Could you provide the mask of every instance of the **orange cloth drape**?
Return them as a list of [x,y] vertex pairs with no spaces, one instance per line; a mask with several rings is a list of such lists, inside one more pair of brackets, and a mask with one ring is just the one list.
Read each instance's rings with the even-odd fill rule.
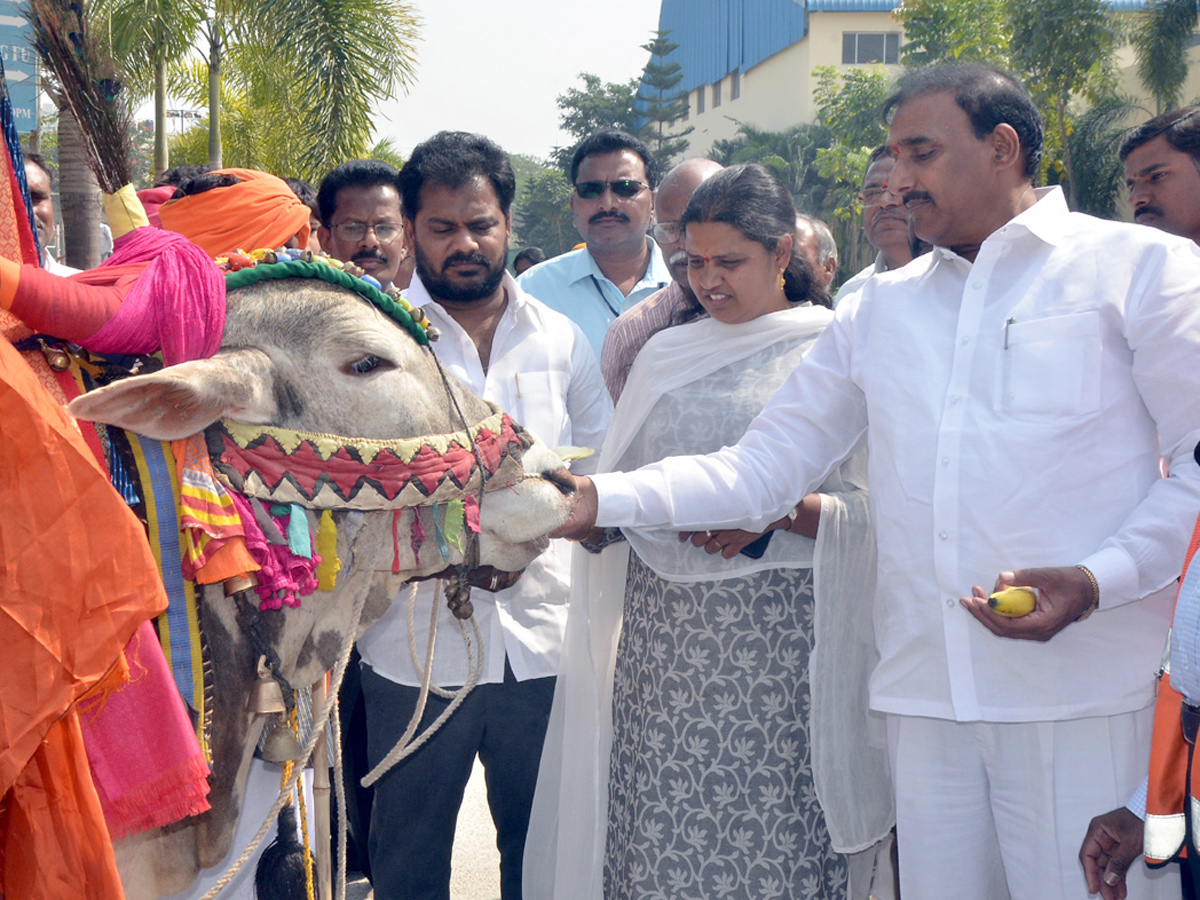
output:
[[0,891],[7,900],[71,900],[121,897],[104,820],[89,772],[73,704],[109,672],[140,623],[166,609],[166,597],[140,523],[110,485],[104,472],[62,409],[8,342],[0,339],[0,648],[0,794],[4,795],[0,832]]
[[170,200],[158,208],[163,228],[183,234],[212,257],[239,249],[278,248],[297,235],[301,247],[306,246],[310,229],[310,210],[296,196],[281,178],[256,170],[231,168],[218,170],[211,174],[230,174],[240,179],[240,183]]

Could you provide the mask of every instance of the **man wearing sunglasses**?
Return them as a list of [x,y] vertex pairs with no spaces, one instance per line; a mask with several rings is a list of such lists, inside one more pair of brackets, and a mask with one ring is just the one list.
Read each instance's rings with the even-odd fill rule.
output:
[[378,281],[385,290],[391,284],[406,289],[412,271],[411,264],[402,267],[409,255],[405,246],[399,194],[397,187],[398,171],[386,162],[369,160],[352,160],[335,168],[323,180],[317,195],[321,222],[319,236],[321,247],[333,257],[344,262],[352,262]]
[[575,188],[570,200],[574,223],[587,246],[536,265],[518,279],[521,287],[547,305],[571,318],[584,332],[599,359],[606,330],[622,311],[670,283],[671,275],[656,244],[647,236],[653,219],[653,203],[657,174],[652,152],[644,142],[622,131],[604,130],[592,134],[579,145],[573,157],[569,173]]

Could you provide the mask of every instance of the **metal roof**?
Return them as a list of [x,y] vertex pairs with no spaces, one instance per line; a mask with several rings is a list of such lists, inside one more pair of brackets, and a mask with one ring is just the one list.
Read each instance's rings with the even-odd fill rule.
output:
[[804,38],[806,34],[806,11],[803,3],[795,0],[662,0],[658,29],[670,31],[669,39],[680,45],[666,60],[681,64],[683,79],[678,88],[690,91],[701,85],[717,81],[735,70],[745,71]]
[[888,12],[900,6],[900,0],[808,0],[808,8],[810,12],[872,12],[879,11]]

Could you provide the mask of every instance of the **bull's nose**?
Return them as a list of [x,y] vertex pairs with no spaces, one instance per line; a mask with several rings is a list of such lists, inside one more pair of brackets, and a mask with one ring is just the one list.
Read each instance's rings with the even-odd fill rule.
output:
[[575,479],[564,465],[556,469],[541,473],[541,477],[556,486],[564,496],[572,496],[575,492]]

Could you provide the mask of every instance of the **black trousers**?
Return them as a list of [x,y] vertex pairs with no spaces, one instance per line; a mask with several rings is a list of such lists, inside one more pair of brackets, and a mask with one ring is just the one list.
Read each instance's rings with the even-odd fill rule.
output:
[[[449,900],[451,855],[457,817],[476,754],[484,766],[489,806],[498,834],[502,900],[520,900],[523,851],[537,773],[554,690],[553,677],[517,682],[506,660],[504,683],[478,685],[429,742],[376,783],[370,826],[369,849],[375,900]],[[385,757],[403,732],[416,706],[419,689],[388,681],[363,664],[362,685],[366,704],[368,755],[372,768]],[[431,694],[419,729],[424,731],[449,703]]]

